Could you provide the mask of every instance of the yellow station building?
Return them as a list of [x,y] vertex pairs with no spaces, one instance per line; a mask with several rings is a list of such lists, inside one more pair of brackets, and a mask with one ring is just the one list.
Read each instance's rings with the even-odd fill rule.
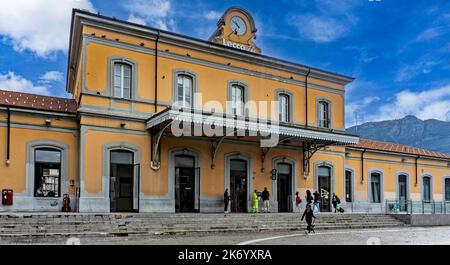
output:
[[270,191],[271,212],[295,212],[294,195],[298,190],[303,200],[307,190],[318,191],[322,194],[321,211],[331,211],[331,194],[336,193],[341,199],[341,205],[347,212],[385,212],[386,200],[441,201],[450,200],[450,156],[416,148],[363,139],[345,132],[345,88],[354,78],[324,70],[263,55],[255,42],[257,29],[250,13],[240,7],[230,7],[217,22],[217,29],[207,41],[78,10],[73,10],[67,76],[67,91],[73,95],[72,100],[0,90],[0,188],[14,191],[12,204],[5,202],[0,205],[0,211],[61,211],[64,193],[70,195],[73,212],[223,212],[223,195],[226,188],[231,194],[230,212],[247,212],[251,210],[251,196],[254,190],[262,191],[265,186]]

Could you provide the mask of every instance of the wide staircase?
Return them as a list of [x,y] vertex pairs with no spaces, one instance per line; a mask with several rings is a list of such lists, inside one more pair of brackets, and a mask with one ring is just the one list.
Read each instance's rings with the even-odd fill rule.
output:
[[[299,213],[284,213],[252,214],[248,213],[236,214],[200,213],[159,214],[155,213],[133,213],[89,214],[67,213],[0,213],[0,238],[17,237],[38,237],[61,236],[65,237],[72,236],[76,237],[91,236],[118,236],[141,235],[179,234],[196,233],[233,232],[243,231],[247,232],[304,230],[306,223],[300,220],[301,216]],[[404,226],[403,222],[385,214],[362,214],[351,213],[347,214],[327,213],[316,214],[317,218],[315,222],[316,232],[324,230],[337,229],[351,229],[374,228]]]

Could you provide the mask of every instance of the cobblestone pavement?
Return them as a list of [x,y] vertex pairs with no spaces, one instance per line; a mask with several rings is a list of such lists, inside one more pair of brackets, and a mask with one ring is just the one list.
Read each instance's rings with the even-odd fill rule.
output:
[[[393,245],[404,244],[408,245],[415,244],[425,245],[432,244],[437,244],[450,245],[450,226],[445,227],[405,227],[395,228],[348,230],[322,231],[316,229],[316,234],[310,234],[306,235],[303,231],[285,232],[251,233],[215,233],[180,235],[146,235],[122,237],[108,237],[104,236],[84,237],[79,239],[69,239],[70,244],[93,245],[108,245],[112,244],[127,245],[215,245],[253,244],[262,245],[266,244],[277,245],[343,245],[354,244],[361,245],[372,244]],[[69,238],[67,237],[53,237],[25,238],[0,238],[0,244],[66,244]]]

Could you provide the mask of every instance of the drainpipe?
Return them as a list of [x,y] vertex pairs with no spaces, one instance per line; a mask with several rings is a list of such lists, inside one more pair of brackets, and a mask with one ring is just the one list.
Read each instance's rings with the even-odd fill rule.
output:
[[366,151],[366,149],[363,149],[362,153],[361,151],[361,184],[365,183],[364,182],[364,154]]
[[308,128],[308,78],[310,74],[311,70],[311,68],[308,68],[308,71],[306,75],[305,76],[305,106],[306,122],[306,128]]
[[6,164],[9,165],[10,163],[10,139],[11,133],[10,135],[11,123],[11,114],[10,107],[7,107],[7,148],[6,153],[7,151],[6,158]]
[[415,187],[417,187],[418,183],[418,160],[420,157],[421,156],[416,156],[415,163]]
[[155,45],[155,63],[154,67],[155,85],[155,96],[154,94],[155,100],[155,105],[154,109],[155,115],[157,112],[158,99],[157,101],[158,94],[158,57],[158,42],[160,37],[160,33],[158,30],[158,35],[156,36]]

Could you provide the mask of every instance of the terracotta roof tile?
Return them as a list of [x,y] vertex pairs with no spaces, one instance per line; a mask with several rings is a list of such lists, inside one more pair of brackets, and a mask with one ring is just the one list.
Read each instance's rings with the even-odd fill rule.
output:
[[0,90],[0,105],[4,105],[13,107],[34,109],[39,110],[51,111],[71,113],[77,113],[77,102],[73,99],[62,98],[32,94],[12,91]]
[[372,140],[360,138],[359,143],[351,146],[358,148],[370,149],[383,151],[394,152],[406,153],[416,155],[420,155],[439,158],[450,159],[450,154],[440,153],[424,149],[408,146],[397,144],[386,142]]

